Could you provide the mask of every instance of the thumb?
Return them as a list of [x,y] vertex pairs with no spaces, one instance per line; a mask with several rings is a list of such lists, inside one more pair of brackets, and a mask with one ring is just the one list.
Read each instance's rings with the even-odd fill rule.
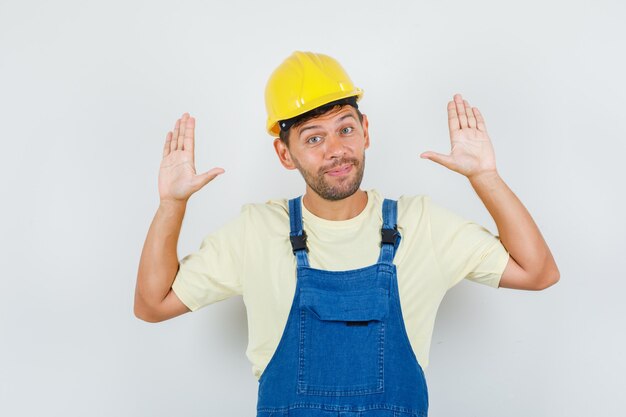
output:
[[225,171],[224,169],[217,167],[202,174],[196,175],[194,179],[195,184],[198,188],[198,189],[202,187],[219,175],[224,173]]
[[428,159],[440,164],[448,168],[452,165],[452,157],[448,155],[442,154],[435,152],[431,151],[427,151],[420,154],[420,157],[424,159]]

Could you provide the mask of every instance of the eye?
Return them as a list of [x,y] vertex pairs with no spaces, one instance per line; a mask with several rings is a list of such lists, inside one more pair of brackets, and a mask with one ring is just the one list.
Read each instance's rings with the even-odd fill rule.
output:
[[307,139],[307,143],[314,144],[320,142],[318,141],[314,141],[314,139],[318,139],[321,140],[321,137],[319,136],[314,136]]
[[[340,131],[346,134],[351,133],[354,129],[351,127],[345,127]],[[347,129],[348,131],[345,130]]]

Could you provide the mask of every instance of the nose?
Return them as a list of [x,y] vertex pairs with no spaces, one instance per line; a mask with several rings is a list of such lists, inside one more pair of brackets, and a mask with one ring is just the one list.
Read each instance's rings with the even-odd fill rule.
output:
[[335,134],[331,134],[327,137],[326,144],[326,153],[328,158],[341,157],[345,152],[345,147],[341,137]]

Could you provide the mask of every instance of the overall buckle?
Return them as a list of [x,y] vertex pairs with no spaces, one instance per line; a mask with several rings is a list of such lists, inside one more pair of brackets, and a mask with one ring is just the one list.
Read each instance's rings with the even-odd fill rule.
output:
[[297,251],[304,249],[308,252],[308,247],[307,249],[306,242],[307,236],[305,231],[303,229],[302,234],[303,235],[290,236],[290,239],[294,254]]
[[397,225],[392,229],[381,228],[382,239],[382,243],[385,244],[390,244],[395,245],[398,234],[397,227]]

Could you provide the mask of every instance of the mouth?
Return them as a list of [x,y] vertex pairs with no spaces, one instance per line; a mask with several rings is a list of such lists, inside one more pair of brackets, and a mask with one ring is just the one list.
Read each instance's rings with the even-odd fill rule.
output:
[[345,164],[340,166],[326,172],[326,174],[333,176],[340,176],[348,174],[351,170],[352,168],[352,164]]

